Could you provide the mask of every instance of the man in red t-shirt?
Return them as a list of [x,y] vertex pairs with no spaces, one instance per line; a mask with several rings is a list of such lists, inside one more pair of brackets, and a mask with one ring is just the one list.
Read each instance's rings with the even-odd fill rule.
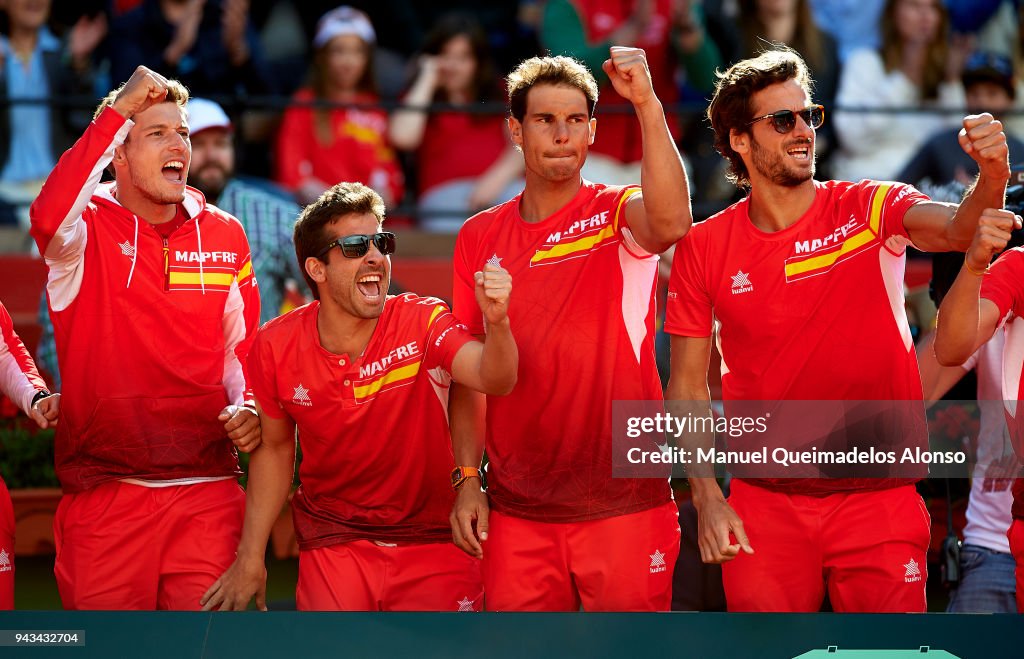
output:
[[[903,306],[903,276],[906,245],[936,251],[967,248],[983,208],[1001,205],[1009,172],[1005,135],[990,115],[965,117],[961,143],[979,164],[980,177],[960,207],[932,202],[908,185],[864,180],[858,183],[813,180],[815,131],[824,121],[824,109],[812,104],[807,67],[797,53],[782,48],[735,64],[721,76],[708,110],[719,152],[730,162],[732,180],[749,191],[748,197],[694,228],[677,246],[667,307],[666,330],[673,335],[671,380],[666,396],[678,410],[708,405],[707,372],[715,320],[722,361],[722,388],[727,411],[760,401],[775,413],[800,415],[796,429],[825,452],[890,450],[927,447],[921,386],[912,339]],[[826,589],[836,611],[924,611],[929,517],[912,484],[920,475],[918,469],[836,471],[841,478],[791,478],[807,470],[738,466],[727,503],[707,464],[688,473],[698,514],[699,544],[704,562],[721,563],[729,611],[818,611]],[[833,401],[812,406],[794,401]]]
[[[1022,228],[1022,219],[1007,210],[987,210],[981,220],[960,272],[940,306],[935,341],[936,356],[941,364],[951,366],[963,363],[1002,326],[1004,332],[1002,394],[1004,409],[1013,445],[1018,457],[1024,458],[1024,409],[1021,405],[1024,392],[1024,248],[1018,247],[1005,252],[989,267],[992,258],[1006,247],[1013,230]],[[1014,481],[1011,525],[1007,533],[1011,550],[1016,562],[1016,595],[1018,611],[1024,611],[1024,478]]]
[[407,294],[387,297],[395,235],[381,231],[385,207],[379,194],[359,183],[342,183],[328,190],[301,214],[294,234],[297,256],[316,301],[269,322],[259,331],[250,354],[249,372],[262,422],[263,448],[251,455],[245,520],[236,561],[204,596],[205,609],[244,609],[255,593],[258,608],[265,608],[265,551],[270,530],[287,496],[292,479],[296,427],[303,457],[299,473],[300,486],[292,501],[300,552],[297,604],[300,610],[480,610],[483,603],[479,561],[453,546],[447,519],[455,495],[447,477],[452,460],[446,408],[451,381],[494,395],[507,394],[515,384],[518,358],[507,315],[511,279],[505,268],[487,264],[474,274],[474,298],[486,323],[486,342],[476,341],[438,299]]
[[[508,310],[523,358],[516,390],[509,396],[486,401],[486,438],[490,507],[477,479],[459,490],[452,525],[457,545],[483,558],[488,610],[605,610],[667,610],[670,606],[672,570],[679,547],[679,522],[667,479],[612,478],[612,402],[662,399],[654,355],[654,295],[658,254],[687,231],[691,221],[686,177],[641,49],[613,47],[603,66],[617,92],[633,104],[643,132],[643,188],[608,186],[583,180],[580,171],[595,137],[597,86],[591,73],[578,61],[563,57],[529,58],[509,75],[510,135],[525,159],[526,184],[521,196],[468,219],[458,237],[455,250],[454,309],[476,335],[485,327],[473,303],[473,273],[488,263],[500,263],[516,278],[517,293]],[[453,404],[453,440],[458,469],[480,467],[484,438],[462,422],[463,406]]]

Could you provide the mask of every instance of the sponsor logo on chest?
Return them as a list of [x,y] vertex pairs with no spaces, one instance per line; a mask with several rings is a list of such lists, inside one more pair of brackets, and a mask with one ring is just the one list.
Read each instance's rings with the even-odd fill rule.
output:
[[360,367],[359,378],[365,378],[372,377],[387,370],[393,363],[402,361],[420,354],[420,348],[415,340],[393,349],[386,355],[380,359],[364,365]]
[[847,238],[863,228],[865,223],[861,220],[851,215],[848,221],[843,225],[838,227],[830,234],[818,238],[800,241],[796,241],[794,245],[794,254],[799,255],[810,254],[823,249],[827,249],[843,243]]
[[236,264],[238,259],[237,253],[225,251],[204,252],[175,250],[174,255],[175,262],[187,264],[195,263],[210,264]]
[[612,243],[616,233],[611,220],[611,211],[605,210],[583,219],[575,220],[564,229],[548,234],[544,243],[535,253],[530,261],[530,267],[556,264],[567,260],[586,256],[591,252],[599,248]]

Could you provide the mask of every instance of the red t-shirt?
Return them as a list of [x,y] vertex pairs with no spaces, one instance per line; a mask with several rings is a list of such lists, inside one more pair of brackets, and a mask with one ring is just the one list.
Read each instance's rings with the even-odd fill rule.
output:
[[375,330],[363,354],[356,359],[331,353],[321,346],[316,325],[320,302],[312,302],[268,323],[259,331],[250,355],[249,367],[255,396],[264,413],[274,418],[290,418],[296,423],[303,456],[299,474],[301,484],[292,501],[299,547],[309,549],[360,539],[391,541],[438,542],[451,540],[448,518],[454,498],[448,475],[453,464],[447,417],[447,404],[452,361],[460,348],[472,339],[441,300],[408,294],[388,298]]
[[[1024,335],[1024,248],[1016,247],[1005,252],[992,265],[982,284],[981,296],[993,302],[998,307],[1005,335],[1002,381],[1004,409],[1011,438],[1018,457],[1024,456],[1024,408],[1020,402],[1024,397]],[[1024,479],[1019,479],[1014,482],[1012,514],[1015,519],[1024,519]]]
[[419,191],[421,195],[439,185],[460,178],[479,177],[494,164],[510,144],[506,134],[504,116],[495,116],[448,111],[442,111],[430,115],[425,131],[422,144],[418,151]]
[[[749,197],[693,228],[677,247],[671,278],[665,328],[669,334],[694,337],[711,337],[714,318],[719,321],[718,348],[722,356],[722,397],[726,401],[833,401],[921,401],[922,389],[912,337],[905,313],[903,285],[907,236],[902,217],[912,205],[928,199],[912,187],[900,183],[815,181],[816,198],[806,213],[788,228],[774,233],[761,232],[749,219]],[[828,435],[837,450],[857,447],[896,450],[898,461],[905,446],[928,447],[923,405],[913,402],[894,405],[902,414],[885,436],[856,437],[861,428],[833,426],[849,436]],[[806,494],[889,487],[895,483],[888,479],[835,479],[827,480],[751,478],[752,482],[781,491]],[[807,406],[806,411],[821,412],[821,424],[858,412],[843,406]],[[801,406],[791,405],[777,410],[786,413]],[[876,424],[866,431],[883,433]]]
[[612,478],[612,402],[620,400],[661,400],[662,394],[654,356],[655,283],[658,257],[644,253],[630,237],[623,208],[625,199],[640,190],[585,182],[575,197],[563,209],[538,223],[526,223],[519,214],[519,197],[474,216],[459,230],[454,257],[454,311],[474,335],[484,332],[482,315],[475,301],[473,274],[494,260],[510,272],[514,283],[508,313],[519,352],[518,382],[511,395],[488,398],[486,443],[489,462],[487,474],[492,505],[501,512],[536,521],[571,522],[605,518],[649,509],[672,499],[667,479]]

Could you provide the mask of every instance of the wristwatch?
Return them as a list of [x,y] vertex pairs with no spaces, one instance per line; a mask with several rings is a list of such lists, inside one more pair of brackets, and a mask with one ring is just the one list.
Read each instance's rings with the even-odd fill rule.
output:
[[483,484],[483,475],[481,470],[475,467],[470,467],[456,466],[451,473],[451,483],[454,490],[458,491],[465,483],[469,478],[476,477],[480,479]]
[[34,409],[36,404],[40,401],[52,395],[51,392],[44,389],[40,389],[42,390],[38,390],[31,400],[30,409]]

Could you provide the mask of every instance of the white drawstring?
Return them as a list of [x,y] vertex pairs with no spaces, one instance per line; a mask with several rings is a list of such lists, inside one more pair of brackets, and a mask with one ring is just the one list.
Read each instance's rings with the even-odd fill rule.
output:
[[199,216],[202,211],[196,215],[195,219],[197,235],[197,247],[199,255],[199,263],[200,279],[202,294],[205,295],[205,286],[203,270],[203,259],[204,261],[201,239],[201,235],[199,225]]
[[132,252],[132,262],[126,286],[126,288],[130,287],[136,263],[138,248],[138,231],[139,221],[137,215],[133,215],[134,221],[134,234]]

